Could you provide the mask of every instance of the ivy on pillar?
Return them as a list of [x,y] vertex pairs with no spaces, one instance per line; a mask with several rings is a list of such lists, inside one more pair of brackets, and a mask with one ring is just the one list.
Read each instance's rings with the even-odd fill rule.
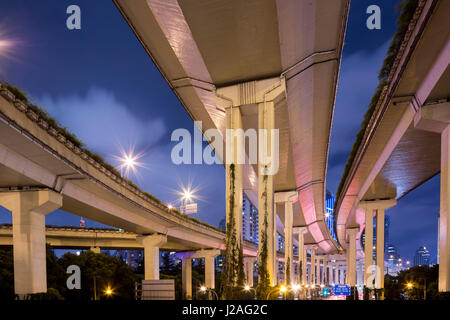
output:
[[46,253],[45,216],[62,206],[63,201],[61,195],[53,191],[47,190],[41,190],[39,191],[30,191],[10,192],[0,193],[0,204],[12,212],[13,228],[13,249],[14,271],[14,284],[15,292],[20,298],[24,298],[28,294],[47,292]]

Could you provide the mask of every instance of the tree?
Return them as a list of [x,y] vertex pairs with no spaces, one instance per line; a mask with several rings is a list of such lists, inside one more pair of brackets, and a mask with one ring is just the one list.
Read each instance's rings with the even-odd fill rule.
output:
[[[271,289],[270,278],[269,273],[267,268],[268,250],[267,236],[268,220],[268,212],[267,189],[267,175],[263,175],[263,180],[264,190],[262,196],[264,200],[263,215],[264,216],[263,225],[260,236],[261,245],[261,249],[259,253],[258,266],[258,276],[259,274],[258,284],[256,290],[256,294],[258,299],[266,299],[268,294]],[[265,168],[267,169],[267,165]]]
[[8,248],[0,249],[0,300],[4,301],[5,300],[10,300],[14,299],[14,283],[13,260],[13,256],[12,247]]
[[[114,257],[110,257],[104,254],[97,254],[90,251],[82,252],[79,256],[69,253],[67,253],[58,261],[65,270],[69,265],[76,265],[80,267],[81,271],[81,290],[66,290],[65,298],[71,300],[89,300],[97,296],[97,299],[104,299],[108,298],[117,299],[134,299],[134,284],[137,278],[132,268],[127,265],[121,260]],[[112,289],[114,294],[109,298],[104,294],[104,290],[108,287]],[[96,294],[94,291],[94,282],[95,280]]]
[[168,275],[173,275],[177,274],[174,272],[176,271],[175,264],[169,252],[162,252],[161,257],[162,255],[161,264],[161,273]]

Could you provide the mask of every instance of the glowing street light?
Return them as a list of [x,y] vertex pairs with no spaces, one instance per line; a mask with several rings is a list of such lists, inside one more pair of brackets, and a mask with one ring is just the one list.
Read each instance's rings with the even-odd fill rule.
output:
[[192,192],[189,190],[185,190],[183,194],[183,199],[186,201],[191,201],[192,197]]
[[245,285],[244,290],[246,291],[250,291],[251,287],[249,285]]
[[408,289],[412,289],[413,288],[413,284],[410,282],[408,283],[406,284],[408,285],[406,285]]
[[131,172],[137,177],[137,168],[145,168],[145,165],[138,161],[145,155],[143,152],[135,154],[134,150],[134,146],[132,146],[127,153],[121,146],[120,149],[120,156],[113,156],[114,159],[119,162],[118,168],[123,176],[129,178]]
[[294,284],[292,287],[292,288],[295,292],[301,289],[301,285],[297,284]]
[[[214,293],[216,299],[219,300],[218,294],[212,289],[211,288],[207,288],[207,287],[203,285],[200,287],[200,291],[203,293],[210,293],[210,292]],[[208,297],[208,299],[211,299],[211,297]]]
[[109,285],[104,291],[105,295],[108,296],[112,296],[114,294],[113,290]]

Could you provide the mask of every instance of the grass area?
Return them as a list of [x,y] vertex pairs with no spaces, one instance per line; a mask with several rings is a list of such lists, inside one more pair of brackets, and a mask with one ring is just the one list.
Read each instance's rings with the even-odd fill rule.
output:
[[73,133],[69,131],[67,127],[62,126],[58,121],[47,113],[47,111],[31,103],[28,94],[24,92],[20,89],[6,82],[0,82],[1,87],[5,88],[15,96],[16,100],[20,100],[27,108],[37,115],[38,119],[45,121],[49,126],[49,128],[53,128],[67,140],[84,153],[116,176],[119,177],[129,185],[134,188],[153,201],[164,206],[166,210],[176,213],[185,218],[192,221],[212,229],[222,232],[224,232],[216,227],[208,224],[197,219],[181,213],[175,209],[169,209],[165,203],[153,195],[145,191],[143,191],[129,179],[122,176],[118,170],[112,165],[106,162],[102,156],[87,149],[83,142]]

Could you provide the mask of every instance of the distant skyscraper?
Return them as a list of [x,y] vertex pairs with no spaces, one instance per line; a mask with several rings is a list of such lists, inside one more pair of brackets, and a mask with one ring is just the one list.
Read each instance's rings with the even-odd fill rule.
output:
[[248,199],[244,193],[243,195],[243,200],[242,217],[243,221],[242,225],[243,227],[243,238],[247,240],[251,241],[258,244],[258,212],[255,206]]
[[389,241],[389,234],[390,220],[390,216],[386,214],[385,217],[384,235],[384,242],[385,252],[388,251]]
[[334,204],[336,199],[334,195],[329,191],[327,189],[326,193],[325,210],[325,216],[327,225],[331,235],[336,242],[338,241],[336,235],[334,227]]
[[390,244],[387,248],[386,253],[386,259],[388,263],[388,270],[391,275],[395,275],[398,271],[402,270],[403,266],[403,262],[399,253],[395,245]]
[[[248,199],[244,193],[243,197],[242,218],[242,225],[243,239],[251,241],[258,244],[258,232],[259,228],[258,223],[258,211],[256,208]],[[226,231],[226,220],[224,217],[219,223],[218,228],[222,230]]]
[[281,235],[278,233],[277,234],[277,251],[284,252],[285,250],[285,238]]
[[430,263],[430,254],[426,247],[424,246],[420,246],[416,251],[414,258],[414,264],[415,266],[424,265],[429,265]]

